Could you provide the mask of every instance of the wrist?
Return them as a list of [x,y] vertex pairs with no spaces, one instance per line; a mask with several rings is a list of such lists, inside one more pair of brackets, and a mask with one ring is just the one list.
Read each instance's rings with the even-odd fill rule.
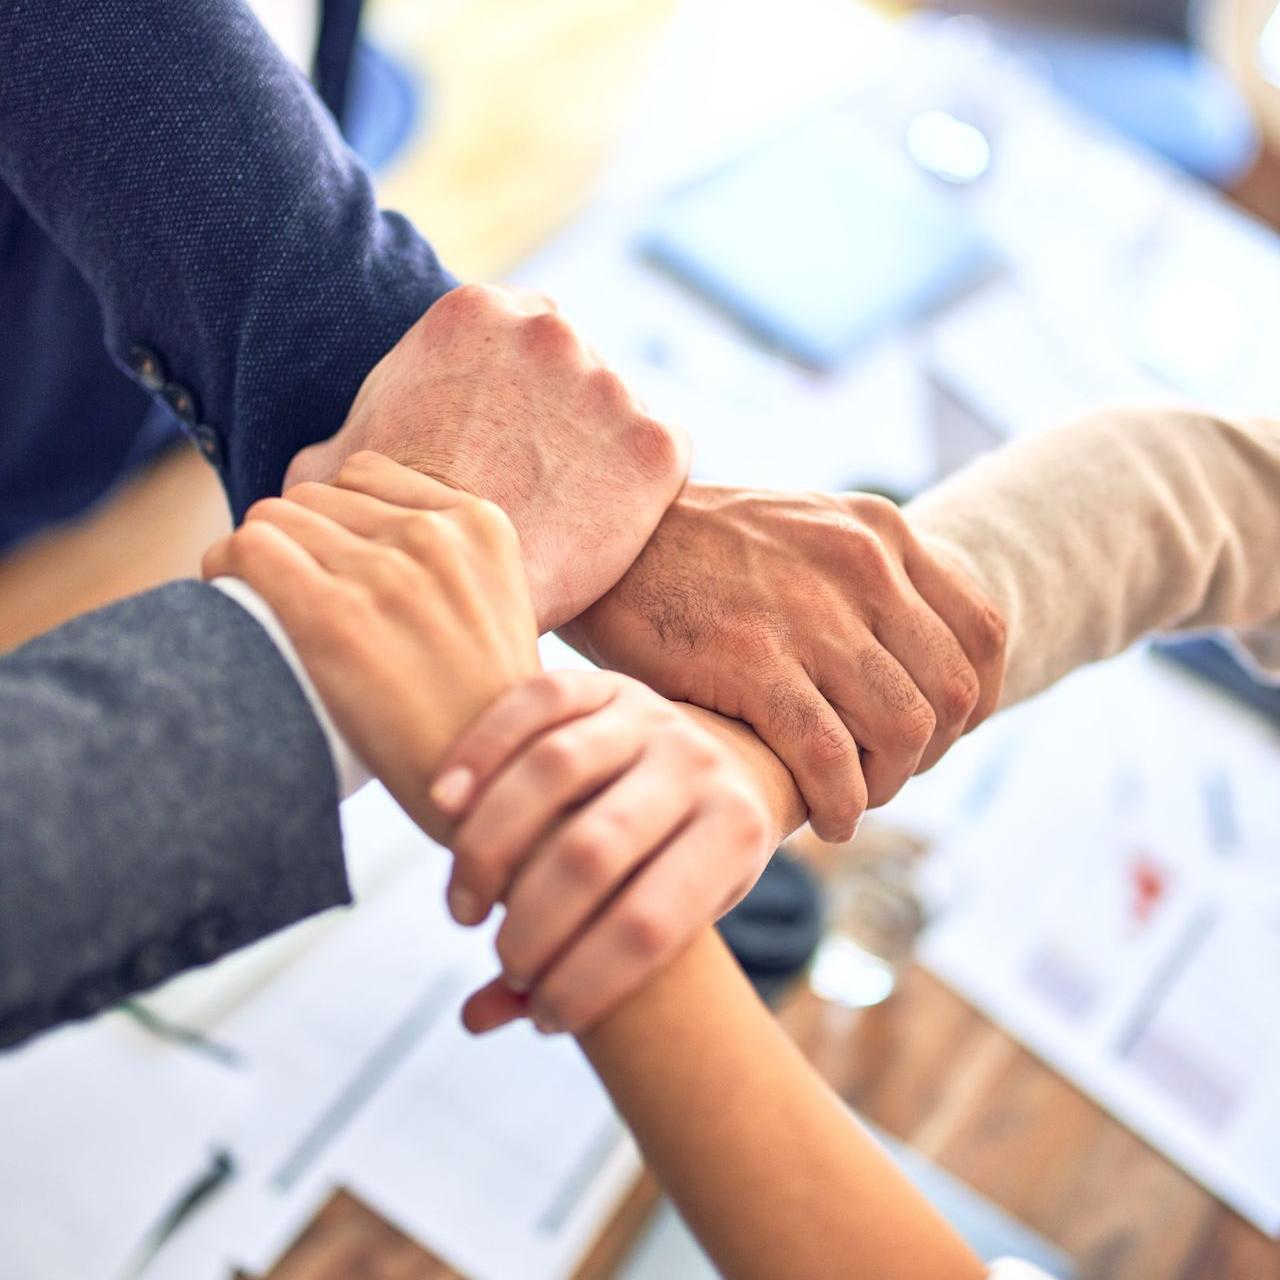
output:
[[349,797],[371,780],[371,774],[337,726],[283,626],[271,608],[255,590],[241,579],[230,577],[217,577],[209,584],[224,593],[248,612],[267,634],[294,676],[316,719],[329,747],[340,801]]

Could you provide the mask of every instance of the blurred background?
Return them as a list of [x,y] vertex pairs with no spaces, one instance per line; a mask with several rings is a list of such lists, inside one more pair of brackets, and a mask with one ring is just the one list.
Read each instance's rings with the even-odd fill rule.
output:
[[[689,427],[701,478],[785,488],[871,488],[903,500],[985,450],[1107,403],[1180,399],[1273,416],[1280,408],[1280,11],[1271,0],[995,0],[939,7],[799,0],[369,0],[348,90],[343,130],[376,173],[383,203],[408,214],[462,279],[506,279],[547,291],[661,413]],[[1256,684],[1213,641],[1145,651],[1081,675],[973,737],[866,826],[854,845],[832,851],[800,837],[780,858],[771,897],[731,924],[756,978],[812,1060],[985,1255],[1027,1255],[1066,1280],[1258,1280],[1280,1274],[1280,875],[1280,690]],[[440,907],[444,860],[370,787],[343,814],[359,902],[0,1062],[2,1244],[15,1277],[339,1277],[684,1280],[711,1274],[653,1189],[576,1051],[515,1029],[476,1045],[455,1029],[457,999],[487,966],[487,937],[453,930]],[[136,449],[131,423],[85,423],[123,441],[68,498],[35,492],[0,561],[0,648],[104,601],[190,572],[228,519],[213,472],[183,443]],[[315,6],[259,0],[267,28],[306,65]],[[579,662],[551,639],[548,663]]]

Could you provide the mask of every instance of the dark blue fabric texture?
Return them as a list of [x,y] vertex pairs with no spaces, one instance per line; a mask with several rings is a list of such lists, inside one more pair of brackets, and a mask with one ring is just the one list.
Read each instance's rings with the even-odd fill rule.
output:
[[[319,96],[280,54],[241,0],[0,0],[0,419],[0,547],[84,506],[125,468],[186,430],[218,468],[237,517],[255,498],[278,491],[287,463],[298,448],[334,433],[368,370],[454,281],[405,218],[378,210],[368,174],[347,147]],[[319,50],[333,94],[346,92],[336,68],[354,35],[360,0],[327,0]],[[140,348],[158,358],[138,366]]]

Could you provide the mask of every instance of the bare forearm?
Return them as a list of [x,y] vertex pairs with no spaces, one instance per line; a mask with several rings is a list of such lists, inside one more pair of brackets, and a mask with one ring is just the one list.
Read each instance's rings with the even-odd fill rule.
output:
[[984,1273],[980,1262],[903,1177],[885,1153],[811,1069],[755,995],[715,933],[707,932],[652,984],[582,1038],[581,1045],[635,1134],[648,1160],[722,1274],[732,1280],[854,1280],[976,1280]]
[[906,510],[916,534],[957,561],[1003,615],[1009,630],[1003,706],[1044,689],[1075,667],[1113,655],[1150,631],[1216,626],[1247,628],[1280,622],[1280,421],[1237,422],[1184,412],[1156,409],[1102,413],[999,451],[922,496]]

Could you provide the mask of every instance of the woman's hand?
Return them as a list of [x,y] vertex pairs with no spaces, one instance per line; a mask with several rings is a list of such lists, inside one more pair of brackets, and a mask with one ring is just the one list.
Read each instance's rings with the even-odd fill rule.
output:
[[247,581],[277,613],[332,717],[358,755],[418,823],[439,836],[443,827],[429,800],[429,788],[445,749],[499,694],[538,671],[535,621],[517,536],[507,517],[495,505],[466,495],[375,453],[355,454],[344,463],[333,486],[307,482],[252,507],[240,529],[211,548],[203,562],[204,577],[230,575]]
[[496,943],[504,977],[469,1001],[466,1019],[473,1030],[488,1030],[526,1011],[547,1032],[588,1028],[669,962],[697,933],[735,904],[757,878],[772,849],[772,821],[740,755],[644,685],[611,673],[562,671],[537,676],[500,697],[449,751],[432,794],[439,809],[458,823],[449,841],[456,856],[449,903],[460,922],[476,924],[501,900],[508,909]]

